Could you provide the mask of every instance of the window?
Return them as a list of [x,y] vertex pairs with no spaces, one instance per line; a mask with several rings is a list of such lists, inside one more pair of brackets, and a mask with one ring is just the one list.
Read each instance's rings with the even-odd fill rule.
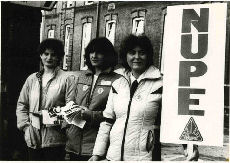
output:
[[85,1],[84,5],[85,3],[85,5],[89,5],[93,4],[93,1]]
[[54,38],[54,29],[50,29],[49,31],[48,29],[48,34],[47,38]]
[[132,34],[137,35],[137,36],[143,34],[144,32],[144,17],[136,17],[138,18],[134,18],[133,21]]
[[86,70],[87,68],[86,64],[85,63],[85,49],[89,42],[90,42],[91,38],[91,24],[93,23],[89,22],[85,22],[83,25],[82,36],[82,44],[81,53],[81,57],[80,70]]
[[73,1],[67,1],[66,8],[74,7],[73,6]]
[[106,14],[105,17],[105,36],[114,46],[115,42],[116,26],[116,25],[118,14],[116,13],[108,13],[110,14]]
[[66,25],[65,32],[65,41],[64,48],[65,54],[63,60],[63,69],[66,70],[67,70],[67,60],[69,53],[69,49],[70,35],[70,25]]
[[54,14],[57,14],[57,3],[56,3],[53,8],[53,10],[52,10]]
[[106,38],[110,40],[110,41],[114,46],[115,37],[115,33],[116,21],[114,20],[109,20],[111,21],[107,21],[106,24],[106,30],[105,34]]
[[131,12],[132,18],[132,34],[137,35],[137,36],[143,34],[144,32],[145,16],[146,16],[147,10],[145,9],[137,9],[139,10],[134,10]]

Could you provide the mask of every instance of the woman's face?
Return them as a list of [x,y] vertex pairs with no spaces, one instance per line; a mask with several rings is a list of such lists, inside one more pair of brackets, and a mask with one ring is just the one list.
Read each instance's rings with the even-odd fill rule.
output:
[[127,57],[127,62],[133,72],[135,72],[139,74],[143,73],[146,69],[147,61],[147,55],[143,49],[138,46],[135,47],[135,48],[129,51],[128,50]]
[[46,49],[44,52],[44,53],[41,54],[40,57],[44,66],[49,68],[53,68],[57,67],[58,63],[58,57],[55,55],[54,50],[50,49]]
[[89,54],[90,60],[91,63],[93,67],[101,68],[103,66],[104,62],[104,55],[100,53],[94,52],[93,52]]

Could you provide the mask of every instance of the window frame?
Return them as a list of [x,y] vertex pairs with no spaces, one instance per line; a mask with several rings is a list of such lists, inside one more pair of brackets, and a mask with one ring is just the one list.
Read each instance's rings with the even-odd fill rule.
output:
[[66,4],[66,8],[69,8],[74,7],[74,1],[67,1]]
[[[105,36],[109,41],[110,39],[110,41],[114,46],[115,41],[116,31],[116,20],[107,20],[105,26]],[[108,35],[109,30],[108,32],[108,26],[110,23],[114,24],[114,32],[112,40],[113,39],[112,41],[111,39]]]
[[[144,34],[145,32],[145,17],[141,16],[139,17],[134,17],[132,20],[132,34],[137,36],[140,35]],[[143,32],[141,33],[137,33],[137,29],[136,26],[133,25],[137,24],[134,22],[141,21],[139,20],[143,21],[143,30],[142,28]]]
[[[64,51],[65,53],[63,59],[63,64],[62,66],[63,70],[67,70],[68,69],[67,60],[69,54],[70,40],[70,32],[71,28],[70,24],[66,24],[68,25],[65,25],[65,36],[64,47]],[[68,30],[68,34],[67,32]]]
[[[87,69],[87,65],[85,63],[85,49],[90,41],[91,41],[92,29],[92,22],[84,22],[82,25],[82,34],[81,39],[82,37],[81,45],[81,49],[80,64],[80,70],[85,70]],[[84,28],[90,29],[90,33],[89,31],[85,31],[86,29]],[[88,37],[84,37],[85,34],[89,35]],[[90,25],[90,27],[86,27],[86,25]],[[83,39],[85,38],[88,38],[88,40]]]
[[84,1],[84,4],[85,6],[94,4],[94,1]]
[[[47,34],[47,38],[55,38],[55,30],[51,28],[51,29],[48,30]],[[50,32],[52,32],[52,37],[50,37]]]

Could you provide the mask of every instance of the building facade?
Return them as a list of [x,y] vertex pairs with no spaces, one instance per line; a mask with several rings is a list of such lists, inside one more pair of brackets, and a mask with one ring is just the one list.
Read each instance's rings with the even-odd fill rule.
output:
[[144,2],[132,1],[134,2],[126,1],[119,2],[89,1],[58,1],[53,11],[45,11],[43,14],[42,39],[49,38],[57,38],[63,40],[65,47],[65,57],[63,61],[63,69],[70,70],[81,70],[85,68],[84,59],[84,49],[90,40],[96,37],[107,37],[114,45],[116,50],[118,51],[122,40],[128,35],[132,33],[136,35],[144,33],[149,37],[152,42],[154,49],[154,65],[160,68],[161,62],[161,50],[164,21],[164,17],[166,13],[166,7],[170,5],[185,4],[190,4],[195,2],[154,2],[148,1]]
[[[26,160],[26,145],[23,137],[23,133],[18,131],[16,127],[16,119],[15,110],[18,97],[23,84],[28,75],[39,70],[39,57],[36,52],[39,41],[39,33],[40,35],[40,41],[49,38],[56,38],[62,40],[65,46],[65,56],[62,63],[63,69],[69,71],[76,71],[86,69],[84,61],[84,49],[90,40],[97,37],[107,37],[113,44],[118,52],[122,40],[128,35],[132,33],[136,35],[144,33],[149,37],[153,45],[154,53],[154,65],[162,70],[162,59],[161,52],[164,24],[164,20],[167,6],[178,5],[191,4],[212,3],[210,2],[201,2],[195,1],[191,2],[180,1],[176,2],[170,1],[117,1],[113,2],[105,1],[58,1],[55,6],[51,11],[42,11],[42,16],[40,9],[26,6],[21,6],[7,2],[1,2],[2,21],[1,44],[2,49],[1,54],[1,88],[0,127],[2,132],[0,132],[0,160]],[[230,2],[228,2],[227,29],[225,69],[225,120],[227,129],[229,122],[229,65],[230,11]],[[31,1],[17,1],[17,3],[28,3]],[[44,1],[45,6],[54,1]],[[19,157],[17,151],[21,151],[21,157]]]
[[[118,52],[122,40],[131,33],[137,35],[144,33],[149,37],[153,45],[154,53],[154,63],[156,67],[160,68],[163,74],[161,52],[164,27],[164,19],[167,12],[166,10],[167,6],[192,4],[213,3],[211,2],[195,1],[192,2],[188,1],[179,1],[177,2],[171,1],[116,1],[112,2],[106,1],[58,1],[53,10],[43,12],[43,22],[41,26],[41,40],[48,38],[57,38],[62,40],[65,45],[65,56],[62,65],[64,70],[78,71],[86,69],[84,61],[84,49],[91,39],[98,37],[107,37],[113,44],[117,52]],[[228,116],[229,104],[229,49],[230,27],[230,3],[228,2],[227,26],[225,68],[225,111]],[[218,2],[213,2],[214,3],[220,3]]]

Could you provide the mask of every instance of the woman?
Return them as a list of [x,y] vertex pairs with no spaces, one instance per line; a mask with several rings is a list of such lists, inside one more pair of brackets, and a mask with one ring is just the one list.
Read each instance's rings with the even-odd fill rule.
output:
[[124,69],[119,69],[118,72],[123,76],[112,83],[112,88],[110,92],[106,108],[103,113],[103,116],[107,119],[111,120],[102,122],[98,133],[93,152],[93,156],[89,160],[95,161],[100,160],[105,158],[112,161],[116,160],[129,161],[133,160],[137,161],[144,160],[160,160],[159,126],[160,120],[162,89],[162,77],[159,70],[153,66],[153,49],[150,40],[145,36],[138,36],[130,35],[123,43],[120,55]]
[[86,65],[88,66],[88,70],[82,72],[79,77],[76,86],[75,104],[80,105],[82,109],[79,112],[80,117],[77,117],[86,121],[85,127],[81,128],[76,126],[72,124],[67,129],[67,135],[68,139],[66,145],[66,150],[69,154],[70,160],[85,161],[91,157],[96,137],[99,127],[100,122],[103,120],[102,112],[105,108],[107,101],[108,95],[113,81],[120,77],[119,75],[113,72],[114,67],[117,63],[117,55],[111,42],[103,37],[94,39],[90,42],[86,48],[85,53]]
[[17,127],[25,132],[25,140],[27,144],[28,148],[28,152],[29,160],[64,160],[65,154],[65,146],[66,138],[64,132],[61,131],[61,124],[59,121],[55,121],[47,123],[48,118],[47,116],[48,110],[54,107],[59,106],[64,106],[67,102],[71,101],[74,96],[74,77],[70,76],[59,67],[61,59],[64,55],[64,48],[62,42],[58,40],[54,39],[47,39],[42,41],[38,49],[43,69],[40,72],[34,73],[27,78],[25,83],[21,91],[17,104],[17,108],[16,112],[17,118]]

